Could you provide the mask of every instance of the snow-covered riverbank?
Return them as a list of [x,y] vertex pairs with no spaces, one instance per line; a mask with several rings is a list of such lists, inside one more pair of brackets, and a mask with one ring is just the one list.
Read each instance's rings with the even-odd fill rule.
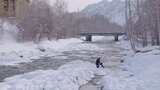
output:
[[[142,51],[144,52],[140,53],[134,54],[129,47],[128,48],[129,44],[130,43],[122,41],[122,42],[117,43],[120,47],[125,49],[127,51],[122,52],[120,52],[126,56],[122,57],[124,58],[124,62],[121,66],[120,64],[119,70],[118,67],[116,71],[110,71],[110,73],[103,78],[101,83],[104,87],[104,89],[102,90],[159,90],[160,88],[160,72],[159,68],[160,64],[160,47],[151,47],[143,48]],[[128,45],[126,44],[128,43]]]

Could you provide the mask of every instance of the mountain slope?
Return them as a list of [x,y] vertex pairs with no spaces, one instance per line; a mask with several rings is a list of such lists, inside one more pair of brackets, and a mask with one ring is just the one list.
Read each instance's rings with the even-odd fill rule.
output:
[[123,25],[125,22],[125,11],[124,13],[125,9],[125,2],[120,0],[116,0],[110,1],[106,0],[102,0],[101,2],[94,4],[90,5],[83,10],[82,9],[82,13],[86,14],[90,16],[98,14],[103,15],[108,18],[113,22],[115,22],[120,25]]

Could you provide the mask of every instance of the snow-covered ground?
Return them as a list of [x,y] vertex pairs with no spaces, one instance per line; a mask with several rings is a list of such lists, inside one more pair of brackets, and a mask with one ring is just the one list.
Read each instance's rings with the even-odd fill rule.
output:
[[35,44],[31,42],[24,43],[8,42],[4,42],[1,44],[0,45],[0,63],[1,61],[0,65],[14,65],[18,63],[25,62],[30,62],[32,58],[33,59],[36,59],[41,57],[42,56],[53,56],[59,54],[60,52],[76,50],[99,50],[100,48],[95,45],[87,44],[88,43],[82,44],[80,43],[84,42],[80,39],[73,38],[69,39],[65,39],[49,41],[42,41],[41,43],[37,44]]
[[96,65],[89,63],[91,62],[77,61],[73,61],[75,62],[71,62],[60,67],[59,68],[58,70],[40,70],[29,73],[24,74],[5,79],[5,81],[4,83],[0,83],[0,90],[79,90],[79,87],[84,84],[85,84],[89,81],[96,75],[102,74],[102,75],[106,74],[103,72],[98,70],[95,66]]
[[130,50],[129,43],[125,41],[122,41],[117,43],[118,47],[120,46],[120,48],[124,48],[125,50],[124,52],[120,52],[126,55],[123,57],[125,61],[122,65],[119,66],[116,71],[111,71],[109,72],[107,68],[107,70],[105,70],[110,73],[104,77],[101,82],[104,87],[103,90],[160,90],[160,72],[159,68],[160,64],[160,47],[149,47],[141,49],[142,53],[132,54],[134,53]]

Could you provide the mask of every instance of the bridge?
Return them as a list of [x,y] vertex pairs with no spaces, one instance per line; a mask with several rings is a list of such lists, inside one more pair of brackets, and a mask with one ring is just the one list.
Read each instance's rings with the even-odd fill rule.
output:
[[81,35],[79,36],[85,36],[85,41],[92,41],[92,36],[114,36],[114,40],[117,41],[119,40],[119,36],[126,35],[126,33],[120,32],[106,33],[89,33],[85,32],[87,33],[84,32],[79,34]]

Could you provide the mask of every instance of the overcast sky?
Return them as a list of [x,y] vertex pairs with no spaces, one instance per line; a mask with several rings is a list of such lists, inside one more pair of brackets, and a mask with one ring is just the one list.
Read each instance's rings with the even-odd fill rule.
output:
[[101,0],[66,0],[66,1],[68,4],[68,10],[71,12],[80,10],[84,9],[87,5],[96,3],[100,1],[103,1]]

